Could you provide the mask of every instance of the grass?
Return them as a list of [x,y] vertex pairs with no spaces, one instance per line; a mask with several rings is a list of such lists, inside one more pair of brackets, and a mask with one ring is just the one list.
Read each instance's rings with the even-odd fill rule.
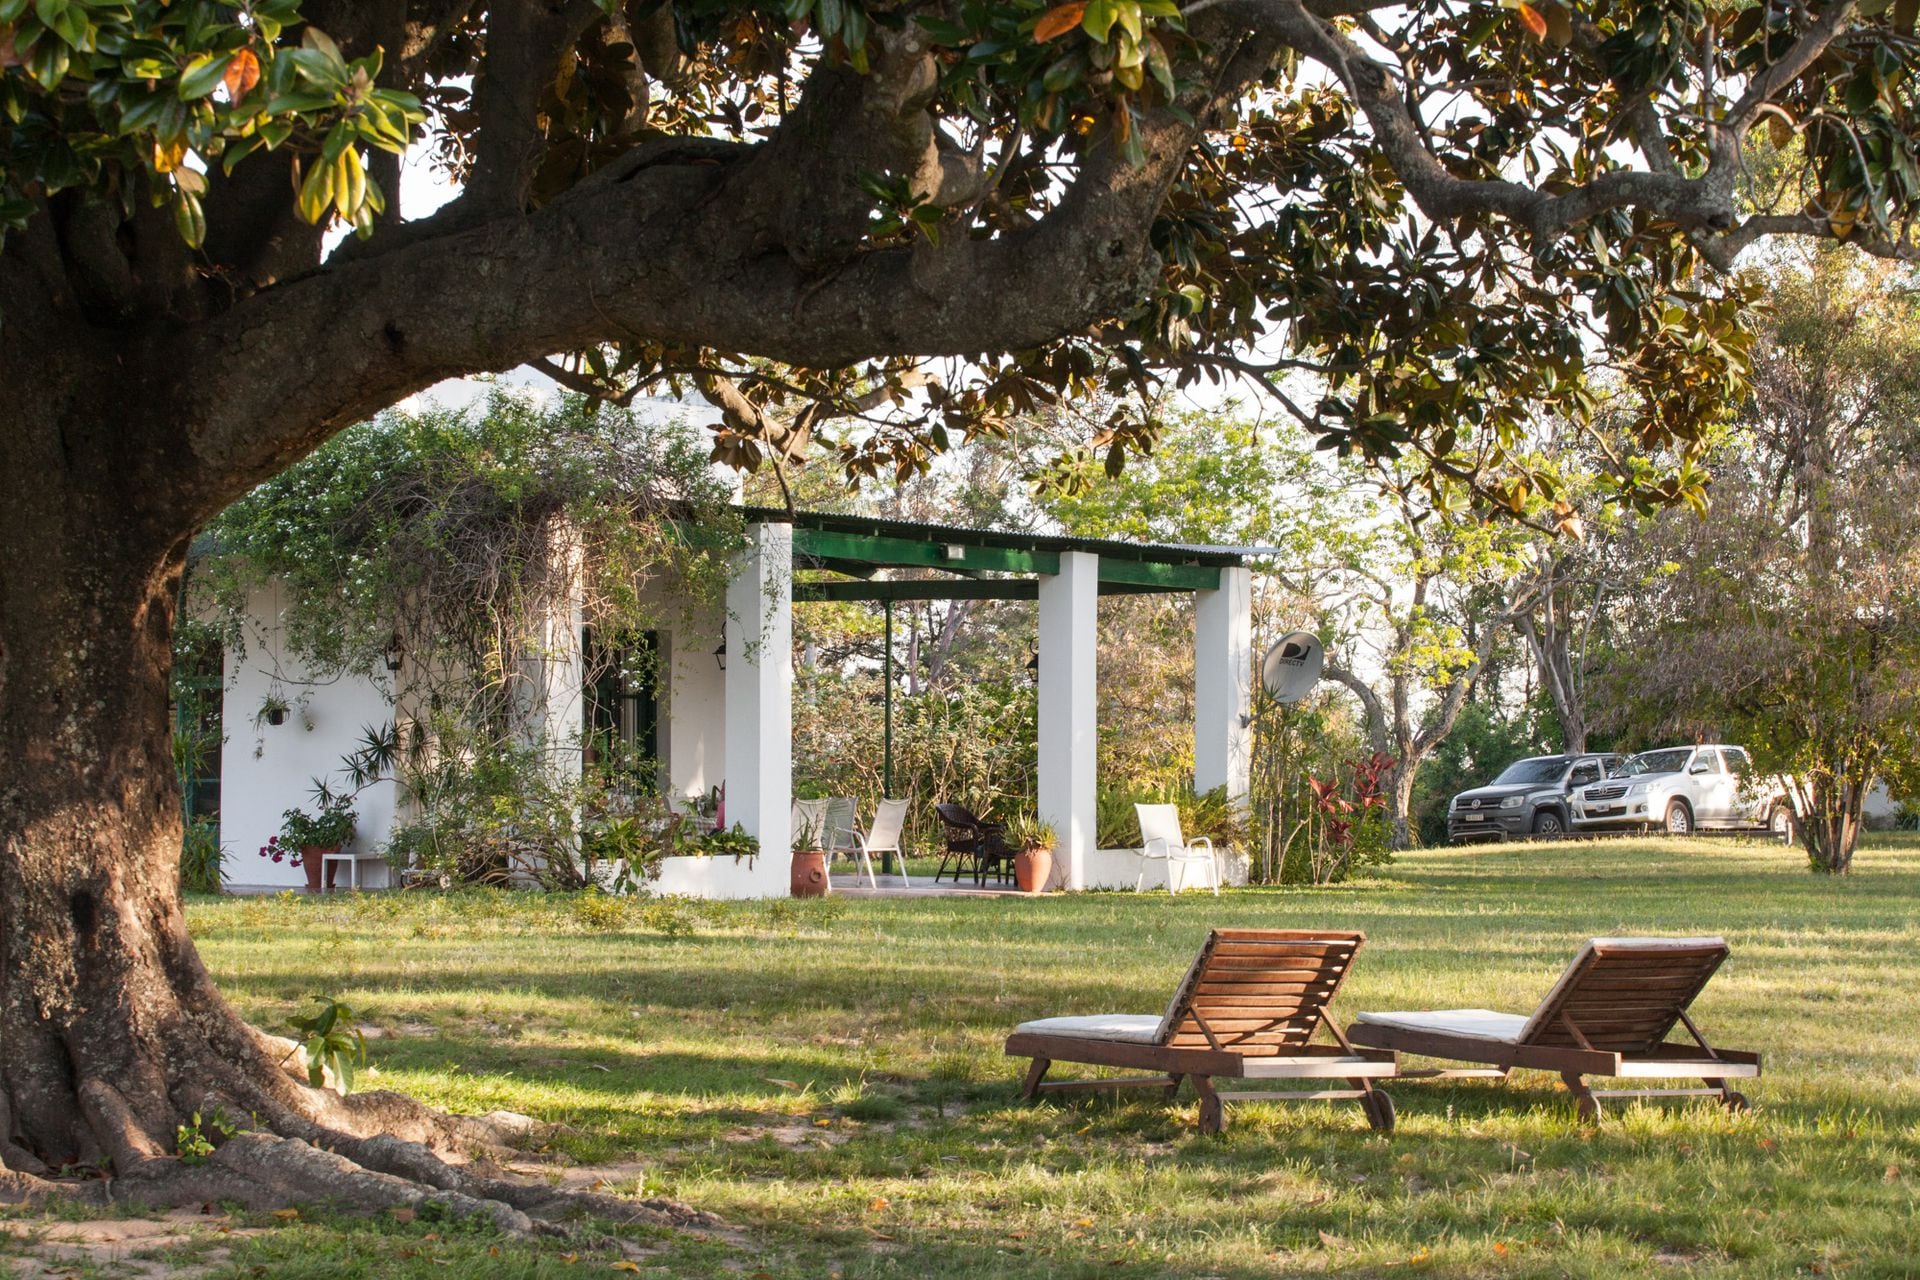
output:
[[[276,1027],[316,992],[346,998],[377,1028],[371,1081],[464,1111],[506,1107],[567,1124],[554,1152],[563,1163],[608,1164],[613,1188],[667,1194],[722,1215],[740,1230],[720,1240],[632,1234],[620,1248],[503,1244],[460,1228],[305,1219],[232,1243],[215,1274],[293,1276],[570,1275],[625,1259],[646,1273],[793,1276],[1086,1277],[1340,1275],[1527,1276],[1920,1276],[1915,1227],[1920,1157],[1920,842],[1880,836],[1845,882],[1812,877],[1792,850],[1731,840],[1631,841],[1430,851],[1404,857],[1377,880],[1329,889],[973,900],[883,900],[704,904],[482,894],[195,901],[189,919],[211,969],[246,1016]],[[1371,936],[1339,1007],[1531,1006],[1585,936],[1629,933],[1722,933],[1734,956],[1696,1007],[1710,1037],[1768,1054],[1746,1117],[1697,1104],[1614,1105],[1601,1127],[1582,1126],[1549,1077],[1523,1074],[1504,1090],[1477,1083],[1393,1085],[1401,1126],[1390,1140],[1371,1135],[1353,1104],[1238,1107],[1222,1139],[1194,1135],[1192,1098],[1021,1105],[999,1041],[1018,1020],[1055,1013],[1158,1009],[1209,925],[1362,927]]]

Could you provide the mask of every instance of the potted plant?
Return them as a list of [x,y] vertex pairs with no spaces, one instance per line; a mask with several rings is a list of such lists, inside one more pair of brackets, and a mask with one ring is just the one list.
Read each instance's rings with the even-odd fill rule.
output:
[[1016,816],[1007,826],[1007,839],[1016,851],[1014,866],[1015,884],[1022,893],[1036,894],[1044,891],[1051,877],[1053,862],[1053,851],[1057,843],[1057,834],[1053,826],[1031,811],[1025,811]]
[[305,871],[308,892],[319,892],[322,887],[322,869],[324,856],[338,851],[354,837],[357,814],[346,803],[337,802],[322,805],[315,815],[295,807],[284,811],[282,828],[259,852],[277,863],[288,859]]
[[792,836],[792,858],[790,872],[790,894],[794,897],[826,896],[830,888],[827,869],[827,856],[823,846],[823,822],[803,813],[798,816],[798,824]]

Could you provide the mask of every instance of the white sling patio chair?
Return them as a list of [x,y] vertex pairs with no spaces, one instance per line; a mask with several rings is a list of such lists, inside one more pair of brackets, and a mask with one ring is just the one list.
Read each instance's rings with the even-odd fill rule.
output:
[[1216,896],[1220,894],[1220,873],[1210,838],[1197,836],[1191,843],[1183,837],[1177,806],[1172,804],[1135,804],[1142,839],[1141,870],[1136,882],[1136,891],[1142,890],[1149,862],[1160,860],[1166,863],[1169,894],[1175,894],[1188,883],[1188,875],[1175,872],[1187,870],[1204,874],[1199,883],[1210,883]]
[[797,840],[805,834],[811,842],[811,847],[826,848],[828,799],[803,800],[797,799],[792,802],[790,824],[791,837]]
[[870,887],[877,888],[872,855],[890,853],[899,859],[899,874],[904,888],[910,888],[901,839],[910,802],[905,799],[883,799],[878,802],[874,819],[869,830],[863,833],[856,829],[853,833],[857,846],[857,855],[869,881]]
[[844,854],[851,859],[859,854],[856,837],[857,811],[855,801],[850,797],[830,797],[825,800],[821,834],[821,846],[827,854],[829,866],[837,855]]

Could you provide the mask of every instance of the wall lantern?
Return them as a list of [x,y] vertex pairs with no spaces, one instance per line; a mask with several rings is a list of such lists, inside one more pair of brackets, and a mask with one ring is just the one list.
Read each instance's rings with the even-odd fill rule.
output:
[[383,655],[388,672],[398,674],[402,669],[404,653],[404,647],[400,635],[396,632],[391,637],[384,648]]
[[727,663],[727,651],[725,639],[713,650],[713,656],[720,671],[725,672]]

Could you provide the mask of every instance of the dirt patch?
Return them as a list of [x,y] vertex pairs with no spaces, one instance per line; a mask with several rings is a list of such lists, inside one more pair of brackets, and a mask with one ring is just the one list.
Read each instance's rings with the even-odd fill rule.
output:
[[[260,1233],[260,1228],[234,1227],[228,1215],[177,1209],[161,1217],[93,1220],[15,1219],[0,1221],[0,1235],[6,1242],[4,1248],[18,1280],[63,1280],[79,1269],[95,1270],[125,1280],[195,1280],[227,1262],[231,1240]],[[159,1259],[150,1255],[171,1250],[190,1250],[178,1260]]]
[[637,1160],[589,1165],[572,1165],[516,1163],[505,1166],[507,1172],[524,1178],[540,1180],[558,1188],[570,1191],[590,1191],[620,1194],[642,1184],[651,1166]]
[[853,1130],[831,1126],[820,1126],[802,1121],[757,1127],[742,1126],[731,1129],[721,1135],[721,1141],[733,1143],[747,1143],[769,1138],[778,1144],[792,1150],[812,1149],[827,1150],[843,1144],[853,1136]]

